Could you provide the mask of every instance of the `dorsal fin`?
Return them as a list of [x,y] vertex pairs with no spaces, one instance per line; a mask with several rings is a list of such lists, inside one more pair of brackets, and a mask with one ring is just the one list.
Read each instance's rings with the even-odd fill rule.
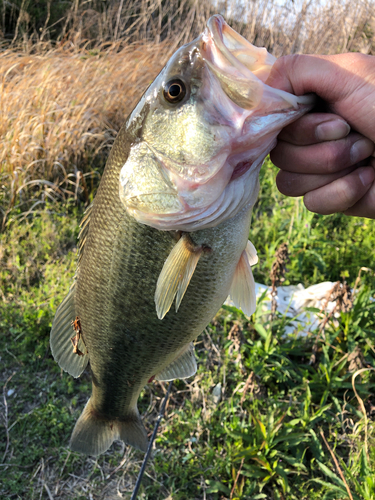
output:
[[66,371],[74,377],[79,377],[87,365],[89,357],[84,341],[79,318],[76,314],[75,299],[75,288],[76,278],[80,262],[83,254],[84,246],[88,232],[93,203],[91,203],[85,212],[80,225],[80,231],[78,237],[79,242],[78,247],[78,262],[75,276],[69,292],[60,305],[57,310],[53,322],[50,337],[50,344],[52,353],[55,360],[64,371]]
[[75,299],[75,284],[74,282],[69,292],[57,310],[53,322],[50,337],[50,343],[52,354],[55,360],[63,370],[67,372],[75,378],[79,377],[87,365],[89,358],[87,350],[84,341],[79,318],[76,316]]
[[93,202],[92,202],[85,211],[82,219],[80,225],[80,229],[78,237],[79,244],[78,245],[78,267],[79,265],[83,254],[84,248],[84,247],[87,237],[90,221],[93,206]]
[[155,297],[156,311],[159,319],[163,319],[169,310],[176,295],[176,312],[178,311],[180,304],[188,286],[197,264],[203,250],[202,246],[195,246],[192,242],[188,234],[183,234],[169,255],[165,262],[157,282]]
[[255,284],[251,268],[251,265],[257,264],[258,258],[255,248],[249,240],[245,249],[242,253],[239,261],[237,265],[231,286],[229,295],[236,307],[242,310],[247,316],[251,316],[255,311],[256,305]]

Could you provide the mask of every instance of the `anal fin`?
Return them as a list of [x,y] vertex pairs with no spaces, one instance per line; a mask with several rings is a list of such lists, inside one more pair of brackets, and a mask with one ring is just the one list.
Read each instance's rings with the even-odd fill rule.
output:
[[245,249],[242,253],[236,268],[229,294],[235,306],[243,311],[247,316],[251,316],[255,312],[256,306],[255,283],[252,272],[251,265],[257,264],[258,258],[255,248],[249,240]]
[[195,356],[194,351],[195,351],[193,343],[189,343],[173,362],[165,368],[159,373],[155,376],[156,380],[163,381],[168,381],[176,379],[184,379],[192,376],[196,374],[197,369],[197,365]]
[[169,310],[176,296],[176,311],[178,311],[180,304],[195,270],[197,264],[203,250],[202,246],[194,246],[188,234],[184,234],[179,240],[172,250],[165,262],[157,282],[155,297],[156,312],[159,319],[163,318]]
[[50,337],[50,343],[52,354],[55,360],[63,370],[67,372],[75,378],[79,377],[84,370],[88,362],[89,357],[81,333],[75,330],[72,325],[77,319],[75,307],[75,286],[74,283],[68,294],[58,308],[53,321]]

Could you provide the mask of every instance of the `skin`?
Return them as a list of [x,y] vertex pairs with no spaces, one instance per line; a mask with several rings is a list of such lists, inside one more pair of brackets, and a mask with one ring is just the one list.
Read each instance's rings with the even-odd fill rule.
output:
[[276,180],[279,190],[284,194],[290,196],[304,196],[304,203],[309,210],[322,214],[342,212],[348,215],[375,218],[375,155],[374,151],[375,133],[375,57],[356,53],[329,56],[311,55],[295,55],[282,57],[276,61],[267,82],[271,86],[299,95],[315,92],[321,99],[321,110],[305,115],[283,129],[279,135],[277,145],[271,154],[271,161],[281,169]]

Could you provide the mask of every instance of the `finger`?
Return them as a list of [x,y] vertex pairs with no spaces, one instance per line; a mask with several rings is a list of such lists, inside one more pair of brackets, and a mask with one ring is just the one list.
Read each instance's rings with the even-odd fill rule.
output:
[[345,212],[356,204],[369,190],[375,178],[375,170],[371,167],[360,167],[349,174],[313,191],[307,193],[304,198],[305,207],[309,210],[324,215],[340,212]]
[[[272,87],[278,88],[297,95],[304,95],[312,92],[318,94],[320,97],[328,102],[335,102],[340,100],[347,91],[347,86],[351,86],[356,83],[354,76],[351,72],[340,66],[340,60],[337,56],[311,55],[294,54],[278,58],[275,62],[266,83]],[[350,57],[346,63],[350,64]]]
[[279,134],[278,139],[295,145],[310,145],[322,142],[343,139],[350,133],[350,126],[341,118],[334,114],[322,113],[311,113],[303,116],[283,129]]
[[340,140],[324,142],[307,146],[299,146],[283,141],[278,141],[277,145],[271,152],[270,156],[273,163],[281,169],[291,172],[311,174],[326,174],[336,172],[354,165],[370,156],[374,150],[374,143],[370,140],[357,133],[352,132],[346,137]]
[[[359,216],[371,218],[375,219],[375,182],[373,182],[370,188],[366,193],[360,200],[347,210],[344,213],[351,216]],[[371,164],[374,169],[375,167],[375,158],[371,158]]]
[[347,120],[350,126],[375,141],[373,113],[373,99],[375,76],[373,56],[356,53],[341,54],[324,56],[320,55],[308,55],[298,54],[281,57],[274,63],[266,83],[271,86],[294,94],[298,96],[310,93],[315,93],[322,99],[332,112]]
[[317,174],[303,174],[285,171],[281,170],[276,177],[276,183],[279,190],[284,195],[293,197],[305,195],[307,192],[316,190],[332,182],[337,179],[345,176],[354,170],[357,166],[353,166],[334,173],[325,175]]
[[371,187],[367,192],[363,198],[362,198],[350,208],[343,213],[346,215],[364,217],[375,219],[375,183],[373,183]]

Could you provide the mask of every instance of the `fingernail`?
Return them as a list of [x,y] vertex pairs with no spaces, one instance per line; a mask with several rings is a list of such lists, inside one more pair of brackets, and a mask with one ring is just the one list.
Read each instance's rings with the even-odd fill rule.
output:
[[343,120],[336,119],[332,120],[322,123],[316,127],[316,136],[319,141],[326,141],[342,139],[348,135],[350,131],[350,126]]
[[364,168],[359,170],[359,177],[361,181],[364,186],[367,186],[373,182],[375,177],[375,172],[373,168]]
[[352,145],[350,152],[350,157],[352,164],[354,164],[371,156],[374,150],[374,143],[368,139],[360,139]]

